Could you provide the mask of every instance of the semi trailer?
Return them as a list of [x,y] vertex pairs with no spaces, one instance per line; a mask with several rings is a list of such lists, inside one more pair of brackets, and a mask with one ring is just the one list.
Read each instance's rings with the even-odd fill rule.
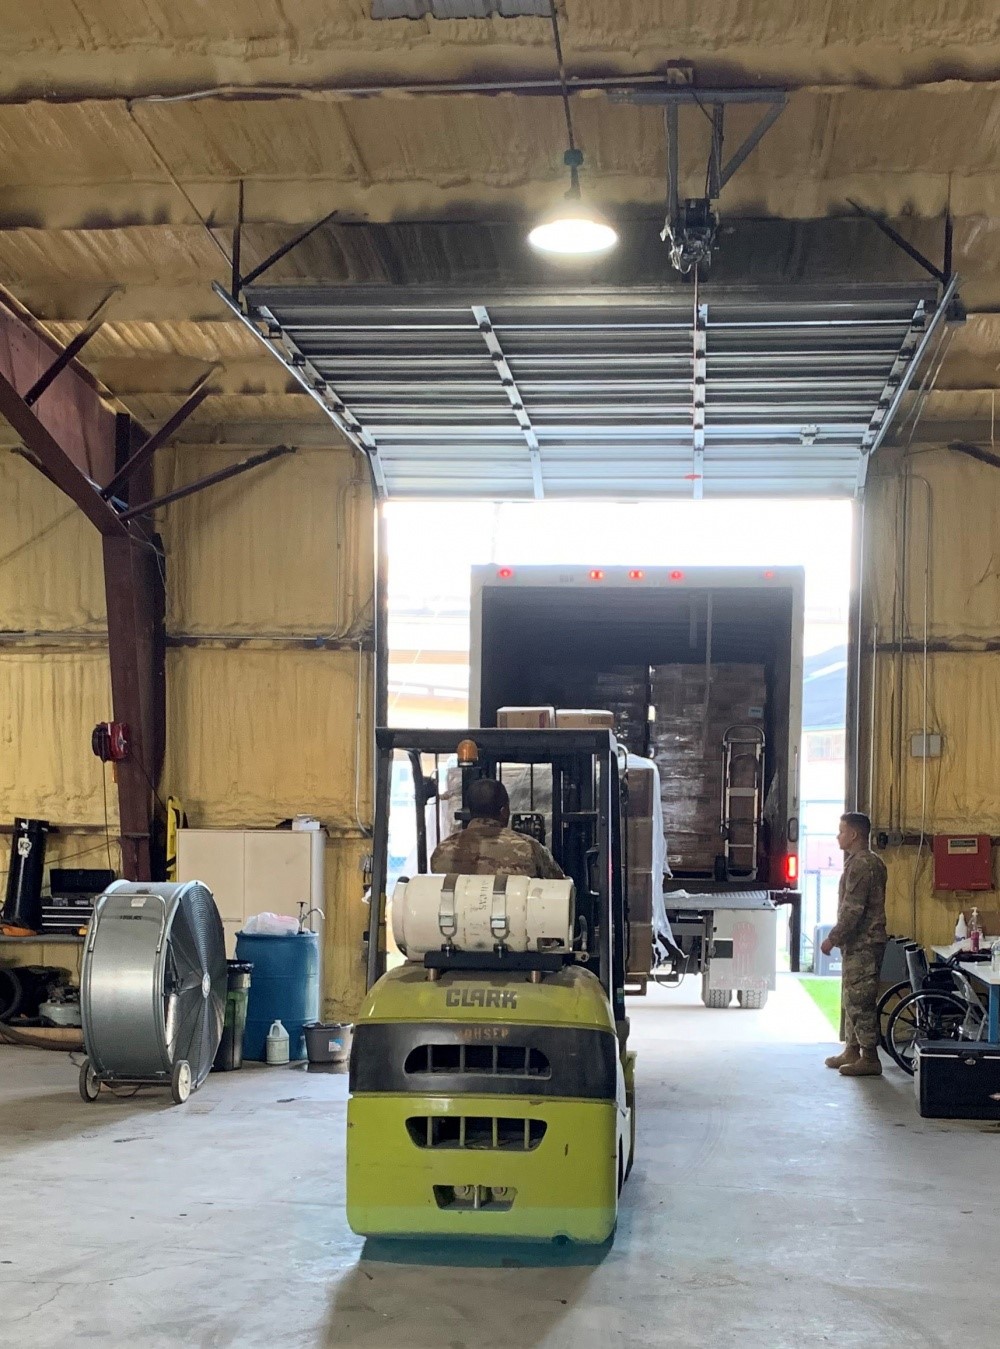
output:
[[799,818],[804,571],[797,567],[489,566],[472,568],[470,721],[488,728],[515,715],[509,709],[535,709],[539,722],[579,724],[566,711],[610,714],[623,755],[623,773],[634,778],[640,764],[654,764],[664,841],[650,871],[628,867],[629,973],[633,991],[643,991],[650,970],[664,983],[699,974],[706,1005],[761,1007],[774,984],[777,912],[786,906],[790,915],[790,965],[797,970],[800,949]]

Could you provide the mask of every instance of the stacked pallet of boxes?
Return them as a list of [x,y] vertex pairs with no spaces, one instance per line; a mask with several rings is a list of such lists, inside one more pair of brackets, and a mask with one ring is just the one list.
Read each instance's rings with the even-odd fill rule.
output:
[[[766,688],[764,667],[757,664],[657,665],[651,672],[651,700],[656,714],[651,730],[651,753],[659,771],[669,865],[673,872],[712,875],[716,858],[722,851],[720,828],[723,775],[723,737],[731,727],[764,727]],[[752,798],[736,797],[732,804],[734,820],[753,812]]]
[[562,670],[542,669],[538,675],[539,686],[558,708],[589,708],[605,710],[612,714],[616,737],[632,754],[645,754],[648,724],[649,688],[649,674],[647,666],[616,666],[604,671],[568,673]]
[[627,762],[627,811],[626,840],[629,941],[627,972],[631,975],[649,975],[652,957],[654,889],[662,891],[663,873],[663,855],[662,832],[658,827],[655,808],[658,785],[656,767],[651,761],[629,755]]

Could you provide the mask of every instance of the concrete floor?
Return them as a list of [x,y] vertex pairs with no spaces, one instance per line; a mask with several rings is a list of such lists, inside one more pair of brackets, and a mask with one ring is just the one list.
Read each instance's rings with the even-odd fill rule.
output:
[[365,1244],[348,1230],[342,1205],[346,1077],[260,1067],[211,1079],[183,1108],[167,1107],[159,1094],[86,1106],[76,1095],[76,1071],[64,1055],[0,1048],[0,1344],[39,1348],[96,1343],[136,1346],[363,1346],[382,1349],[625,1346],[948,1346],[990,1340],[1000,1307],[1000,1227],[996,1220],[998,1126],[921,1121],[914,1110],[911,1082],[893,1069],[880,1080],[846,1080],[822,1067],[830,1029],[793,978],[785,976],[764,1012],[708,1012],[696,1002],[696,985],[631,1006],[639,1058],[639,1143],[614,1245],[604,1250]]

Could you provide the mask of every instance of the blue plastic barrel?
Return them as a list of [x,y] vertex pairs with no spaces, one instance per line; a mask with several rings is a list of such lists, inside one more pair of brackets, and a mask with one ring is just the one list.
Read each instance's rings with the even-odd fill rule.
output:
[[236,958],[253,964],[243,1048],[244,1058],[256,1061],[266,1061],[266,1034],[275,1020],[280,1020],[289,1034],[289,1051],[291,1060],[305,1059],[307,1055],[303,1026],[319,1019],[319,954],[317,933],[307,931],[296,935],[237,934]]

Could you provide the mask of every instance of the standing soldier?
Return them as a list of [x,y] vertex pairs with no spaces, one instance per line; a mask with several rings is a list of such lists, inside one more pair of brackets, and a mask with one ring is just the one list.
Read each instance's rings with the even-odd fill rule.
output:
[[430,870],[437,874],[520,876],[544,879],[562,879],[564,874],[550,852],[535,839],[509,828],[510,808],[507,790],[501,782],[491,778],[479,778],[470,784],[466,793],[466,806],[471,817],[466,828],[458,831],[441,842],[432,854]]
[[878,1050],[879,1034],[877,1004],[881,969],[886,940],[885,894],[887,873],[884,863],[870,849],[870,821],[865,814],[847,813],[841,817],[837,840],[846,857],[840,884],[837,922],[821,946],[822,953],[829,955],[835,946],[842,951],[842,999],[847,1046],[841,1054],[826,1059],[826,1066],[838,1069],[843,1076],[879,1076],[882,1071]]

